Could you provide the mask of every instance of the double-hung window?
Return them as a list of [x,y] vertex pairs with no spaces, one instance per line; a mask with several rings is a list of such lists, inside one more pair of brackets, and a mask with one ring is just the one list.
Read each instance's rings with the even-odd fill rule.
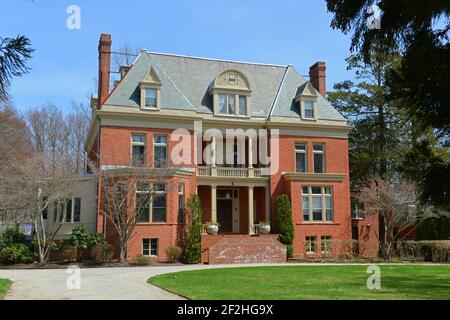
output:
[[239,115],[244,116],[248,115],[247,114],[247,97],[245,96],[241,96],[240,94],[239,99]]
[[146,88],[145,91],[145,107],[148,108],[156,108],[157,106],[157,89],[153,88]]
[[165,184],[155,184],[153,185],[145,183],[137,183],[136,186],[136,202],[135,206],[136,216],[136,221],[139,223],[166,222],[166,210],[167,206],[166,195],[166,189]]
[[132,166],[135,167],[141,167],[145,166],[146,140],[146,135],[142,134],[132,134]]
[[142,239],[142,255],[147,256],[157,256],[158,254],[158,239],[154,238],[148,239],[147,237],[146,239]]
[[296,172],[307,172],[307,150],[306,143],[295,143],[295,152],[296,168]]
[[325,221],[330,222],[333,220],[332,205],[332,194],[331,187],[309,186],[303,186],[302,189],[302,214],[304,222],[312,222]]
[[324,173],[325,171],[325,144],[321,143],[314,143],[313,146],[313,157],[314,169],[314,173]]
[[154,168],[160,168],[167,167],[167,136],[158,134],[155,134],[154,137],[153,141],[154,163]]
[[305,100],[303,101],[304,111],[304,117],[308,119],[313,119],[315,118],[314,109],[314,101],[310,100]]
[[305,239],[305,251],[308,252],[316,252],[316,239],[318,239],[314,236],[306,236]]
[[332,251],[332,237],[330,236],[321,236],[321,252],[325,253],[326,251],[327,253]]

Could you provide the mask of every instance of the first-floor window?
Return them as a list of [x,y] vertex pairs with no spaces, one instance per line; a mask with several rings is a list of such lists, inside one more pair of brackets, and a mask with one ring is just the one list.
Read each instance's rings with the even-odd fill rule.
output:
[[81,212],[81,198],[77,197],[73,197],[75,198],[67,199],[65,203],[65,204],[61,206],[64,207],[65,215],[65,222],[70,223],[76,222],[80,222]]
[[316,252],[316,237],[314,236],[308,236],[306,237],[305,238],[305,251],[308,252]]
[[147,256],[158,256],[158,239],[154,238],[150,238],[152,239],[143,239],[142,246],[142,255]]
[[332,196],[331,187],[311,186],[303,186],[302,189],[302,214],[304,222],[313,221],[333,221],[332,206]]
[[154,184],[154,185],[143,183],[137,183],[136,186],[136,218],[138,223],[161,222],[166,222],[166,191],[165,184]]
[[332,237],[330,236],[321,236],[321,252],[331,252],[332,241]]

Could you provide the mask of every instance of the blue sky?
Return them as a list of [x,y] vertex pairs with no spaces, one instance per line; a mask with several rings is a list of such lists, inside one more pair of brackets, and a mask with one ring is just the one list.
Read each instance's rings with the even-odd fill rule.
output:
[[[20,33],[29,37],[35,50],[29,65],[32,69],[29,74],[13,80],[10,92],[13,104],[21,110],[52,101],[68,112],[71,101],[87,102],[98,71],[97,44],[101,33],[110,33],[116,50],[125,44],[154,51],[224,59],[279,64],[292,64],[303,74],[308,74],[309,66],[319,60],[327,62],[327,88],[331,89],[334,83],[353,77],[352,73],[346,70],[345,58],[349,55],[350,38],[339,31],[330,28],[332,15],[327,13],[325,0],[256,1],[251,0],[203,1],[86,1],[17,0],[4,2],[0,15],[0,37],[13,37]],[[73,3],[81,8],[81,30],[66,29],[67,7]]]

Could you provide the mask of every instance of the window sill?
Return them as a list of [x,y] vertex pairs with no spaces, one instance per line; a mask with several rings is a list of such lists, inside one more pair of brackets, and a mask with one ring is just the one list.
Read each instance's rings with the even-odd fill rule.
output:
[[137,222],[136,225],[139,226],[154,225],[167,225],[167,222]]
[[227,114],[219,113],[215,113],[214,116],[226,118],[233,119],[250,119],[251,117],[252,116],[242,115]]
[[139,109],[146,111],[160,111],[160,109],[156,107],[142,107]]

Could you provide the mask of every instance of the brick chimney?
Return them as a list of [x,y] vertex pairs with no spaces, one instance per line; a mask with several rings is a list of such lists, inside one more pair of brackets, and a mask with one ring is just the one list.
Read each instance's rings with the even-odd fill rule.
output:
[[111,35],[107,34],[101,34],[99,41],[98,49],[99,55],[99,65],[98,88],[98,103],[97,108],[99,109],[101,105],[105,102],[108,96],[109,92],[110,70],[111,42],[112,44]]
[[325,97],[326,93],[326,67],[325,62],[316,62],[315,64],[310,67],[309,71],[310,81],[312,85],[321,95]]

